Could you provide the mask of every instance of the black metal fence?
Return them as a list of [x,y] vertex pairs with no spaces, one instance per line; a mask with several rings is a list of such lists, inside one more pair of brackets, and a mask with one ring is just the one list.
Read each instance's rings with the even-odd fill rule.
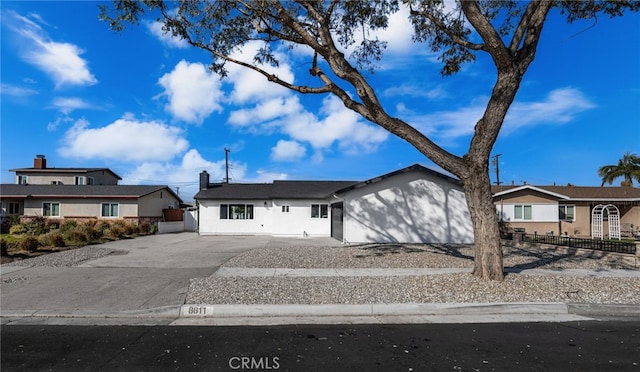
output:
[[632,254],[636,254],[636,247],[635,243],[626,241],[593,239],[577,238],[565,236],[544,235],[532,234],[513,233],[511,239],[516,238],[515,235],[519,235],[522,242],[539,243],[571,247],[597,250],[611,252]]

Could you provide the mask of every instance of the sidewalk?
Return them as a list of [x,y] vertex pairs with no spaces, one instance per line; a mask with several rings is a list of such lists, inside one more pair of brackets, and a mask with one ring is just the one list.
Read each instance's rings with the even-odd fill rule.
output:
[[[559,302],[458,303],[277,304],[184,304],[190,278],[216,277],[233,279],[271,277],[286,278],[385,277],[389,278],[441,275],[470,272],[468,268],[335,268],[327,269],[222,267],[229,259],[252,249],[284,244],[327,245],[327,240],[273,239],[262,237],[201,237],[194,234],[176,234],[141,238],[104,244],[99,247],[129,252],[104,257],[67,267],[35,266],[2,266],[1,324],[98,324],[245,325],[389,323],[457,323],[543,321],[559,322],[589,320],[599,316],[617,316],[640,317],[640,306],[629,305],[570,304]],[[519,269],[514,273],[540,276],[563,275],[587,277],[640,278],[639,270],[572,270]]]

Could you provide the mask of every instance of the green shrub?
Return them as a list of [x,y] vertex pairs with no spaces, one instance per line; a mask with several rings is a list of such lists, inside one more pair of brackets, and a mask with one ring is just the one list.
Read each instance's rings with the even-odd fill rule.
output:
[[32,236],[25,236],[25,237],[21,239],[18,246],[20,250],[31,252],[32,252],[36,251],[39,245],[39,243],[38,239]]
[[26,223],[25,225],[27,229],[27,234],[35,236],[39,235],[44,234],[48,231],[46,224],[47,218],[40,216],[35,216],[37,217],[32,217],[30,222]]
[[41,235],[38,239],[40,244],[43,246],[52,247],[65,247],[65,241],[62,234],[56,231],[53,231],[46,234]]
[[26,233],[27,232],[27,228],[25,225],[21,224],[16,224],[10,227],[9,233],[13,235],[22,234]]
[[76,228],[76,231],[78,231],[82,233],[86,236],[89,241],[95,241],[101,238],[103,234],[102,231],[96,228],[96,223],[92,221],[87,221],[81,225]]
[[148,222],[144,222],[140,224],[139,225],[140,234],[147,235],[148,235],[151,233],[152,229],[152,225]]
[[69,233],[75,229],[78,225],[76,221],[74,220],[65,220],[63,224],[61,225],[60,229],[63,234]]
[[111,225],[107,231],[106,230],[107,234],[106,235],[117,239],[121,238],[125,236],[125,230],[123,225],[118,223],[114,223],[116,224]]
[[74,244],[78,245],[82,245],[86,244],[89,240],[88,236],[82,231],[81,231],[77,229],[71,232],[67,235],[69,240]]
[[47,219],[45,223],[45,226],[47,230],[48,231],[60,229],[61,223],[62,225],[62,220],[58,219]]

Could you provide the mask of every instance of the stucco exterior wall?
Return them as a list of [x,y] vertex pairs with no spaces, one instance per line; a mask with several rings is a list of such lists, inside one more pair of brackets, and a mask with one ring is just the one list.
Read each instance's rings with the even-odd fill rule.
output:
[[[326,237],[330,236],[331,230],[331,209],[328,200],[273,200],[273,235],[283,236],[314,237]],[[311,204],[327,204],[328,218],[311,218]],[[282,206],[288,206],[288,212],[282,212]]]
[[160,190],[153,193],[140,197],[138,201],[139,205],[138,209],[140,217],[161,217],[163,208],[179,208],[179,201],[170,193],[166,190]]
[[[16,177],[16,184],[17,182],[18,176],[28,176],[28,184],[36,185],[37,184],[51,184],[52,181],[58,181],[66,185],[75,185],[75,176],[90,177],[94,177],[94,185],[116,185],[119,180],[110,173],[106,171],[97,171],[78,173],[47,171],[46,173],[38,172],[17,172]],[[88,180],[85,178],[85,184],[88,184]]]
[[[29,216],[43,216],[43,203],[46,202],[60,203],[60,216],[50,217],[53,218],[86,217],[93,217],[101,219],[115,219],[138,216],[138,212],[137,199],[122,199],[118,200],[114,199],[32,199],[24,201],[24,215]],[[105,202],[114,203],[119,203],[118,211],[119,217],[101,217],[101,203]]]
[[439,177],[419,171],[413,171],[384,179],[361,188],[344,193],[344,238],[349,242],[389,242],[418,243],[473,243],[473,229],[464,194],[461,187]]
[[[271,210],[269,202],[265,208],[263,201],[249,200],[238,200],[219,202],[221,201],[200,200],[199,211],[200,209],[199,230],[200,235],[258,235],[271,234],[270,214]],[[220,219],[220,204],[248,204],[253,205],[253,219],[233,220],[235,219]]]
[[[325,200],[293,200],[278,200],[268,201],[244,200],[222,201],[200,200],[199,233],[203,235],[263,235],[311,237],[325,237],[330,236],[330,216],[326,218],[311,218],[311,204],[330,204]],[[220,204],[252,204],[254,208],[254,218],[249,220],[220,219]],[[282,212],[282,206],[288,206],[288,212]]]

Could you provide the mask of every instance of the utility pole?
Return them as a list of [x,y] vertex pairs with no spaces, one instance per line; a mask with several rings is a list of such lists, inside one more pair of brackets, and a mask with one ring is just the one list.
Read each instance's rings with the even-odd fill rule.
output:
[[226,148],[224,148],[225,154],[225,164],[226,172],[225,183],[228,184],[229,184],[229,167],[228,158],[228,154],[230,151],[230,149]]
[[493,156],[492,164],[495,166],[496,174],[496,185],[498,185],[498,187],[501,183],[499,179],[499,157],[503,154],[498,154]]

